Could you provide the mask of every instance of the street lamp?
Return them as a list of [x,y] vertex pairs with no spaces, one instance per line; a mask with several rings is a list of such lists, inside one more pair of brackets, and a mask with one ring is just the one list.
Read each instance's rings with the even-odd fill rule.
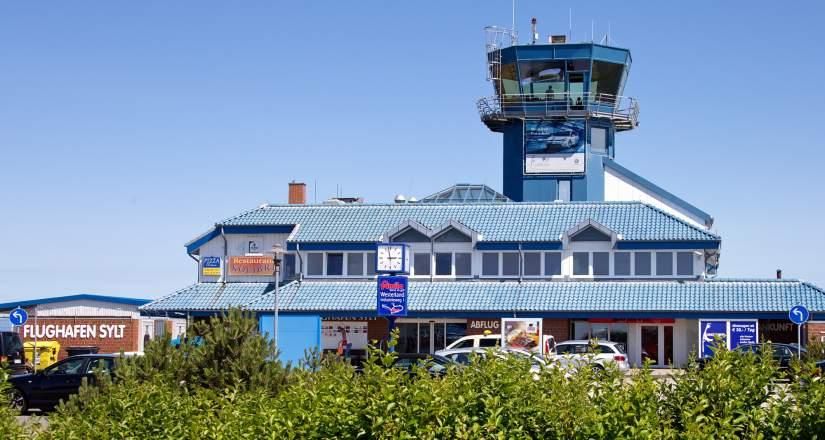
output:
[[281,261],[281,257],[284,252],[283,246],[276,242],[272,247],[270,251],[273,257],[274,292],[274,310],[273,339],[276,351],[277,351],[279,345],[278,342],[278,328],[279,296],[278,298],[279,290],[279,279],[278,281],[279,268]]

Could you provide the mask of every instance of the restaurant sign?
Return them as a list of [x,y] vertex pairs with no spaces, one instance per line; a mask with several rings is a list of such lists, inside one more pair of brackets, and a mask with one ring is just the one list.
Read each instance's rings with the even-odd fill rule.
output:
[[221,276],[221,270],[220,265],[221,261],[220,257],[210,256],[206,256],[202,258],[202,272],[203,276]]
[[274,273],[274,263],[272,257],[262,256],[233,256],[229,258],[229,275],[252,276],[272,276]]

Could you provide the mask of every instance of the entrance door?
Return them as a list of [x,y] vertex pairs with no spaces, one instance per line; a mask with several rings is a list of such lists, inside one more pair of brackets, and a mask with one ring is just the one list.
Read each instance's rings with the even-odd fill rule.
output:
[[453,319],[441,320],[427,320],[405,319],[395,325],[399,330],[399,339],[396,351],[400,353],[414,353],[431,354],[444,348],[448,345],[466,334],[466,320]]
[[641,325],[641,347],[642,353],[641,358],[643,362],[649,359],[652,367],[666,367],[673,364],[674,352],[673,335],[674,329],[674,325]]

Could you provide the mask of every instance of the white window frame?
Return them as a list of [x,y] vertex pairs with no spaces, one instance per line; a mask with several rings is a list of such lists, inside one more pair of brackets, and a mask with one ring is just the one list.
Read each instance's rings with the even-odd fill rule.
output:
[[[296,252],[296,259],[298,254],[306,263],[304,269],[298,268],[297,273],[302,273],[305,278],[314,279],[321,279],[325,278],[338,279],[346,278],[353,279],[370,279],[375,278],[378,274],[369,275],[367,271],[368,265],[369,254],[374,254],[375,251],[364,250],[360,251],[337,251],[331,250],[329,251],[306,251]],[[327,264],[328,254],[343,254],[342,275],[328,275]],[[362,275],[348,275],[348,262],[349,254],[362,254]],[[322,275],[309,275],[309,254],[322,254]],[[300,265],[300,261],[296,261],[296,265]]]

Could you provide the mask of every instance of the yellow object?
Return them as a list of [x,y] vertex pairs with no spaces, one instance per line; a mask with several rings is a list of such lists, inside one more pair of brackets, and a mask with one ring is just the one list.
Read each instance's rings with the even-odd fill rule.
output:
[[34,342],[24,342],[25,357],[27,362],[32,365],[35,371],[39,371],[57,362],[60,349],[60,343],[56,341],[38,341],[36,345],[37,351],[37,356],[33,356],[35,346]]

